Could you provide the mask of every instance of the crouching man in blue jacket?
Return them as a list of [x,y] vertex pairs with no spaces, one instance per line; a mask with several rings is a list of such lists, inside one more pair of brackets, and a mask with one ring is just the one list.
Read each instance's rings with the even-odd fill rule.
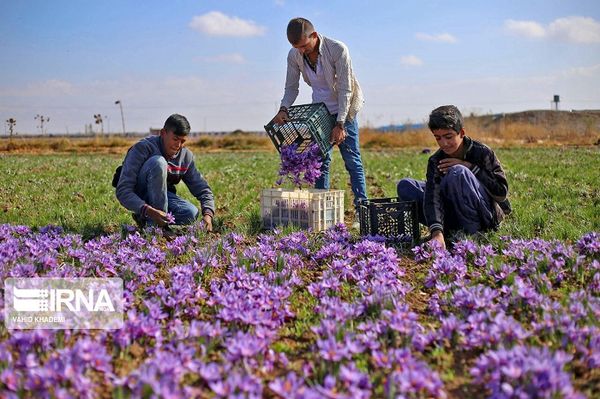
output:
[[142,139],[130,148],[124,160],[119,174],[118,169],[112,184],[116,186],[116,197],[122,205],[133,213],[134,220],[141,226],[150,225],[163,227],[170,223],[167,211],[174,216],[174,225],[192,224],[200,214],[198,208],[188,201],[181,198],[176,194],[176,185],[182,180],[200,203],[202,216],[208,231],[212,231],[212,221],[215,210],[213,193],[207,182],[195,167],[193,152],[184,147],[191,126],[184,116],[174,113],[166,120],[159,136],[153,136]]

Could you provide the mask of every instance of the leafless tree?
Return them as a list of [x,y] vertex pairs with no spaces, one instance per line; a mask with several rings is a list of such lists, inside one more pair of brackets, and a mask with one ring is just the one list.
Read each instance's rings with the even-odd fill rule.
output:
[[50,118],[39,114],[38,114],[33,118],[39,121],[39,125],[37,126],[40,130],[41,134],[44,135],[46,134],[46,131],[44,127],[44,124],[50,121]]
[[16,125],[16,119],[12,117],[5,121],[8,124],[10,137],[10,142],[12,142],[13,135],[15,134],[14,129]]
[[93,116],[95,120],[95,124],[100,125],[101,129],[101,134],[104,135],[103,122],[103,118],[101,114],[94,114]]

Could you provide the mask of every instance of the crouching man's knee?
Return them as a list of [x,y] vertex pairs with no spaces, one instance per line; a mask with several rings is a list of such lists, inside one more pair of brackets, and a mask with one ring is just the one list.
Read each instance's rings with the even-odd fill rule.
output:
[[414,201],[418,199],[420,195],[419,195],[421,190],[418,183],[415,179],[409,178],[405,178],[400,180],[397,184],[397,194],[400,199],[404,201]]
[[166,175],[167,171],[168,164],[165,158],[159,155],[156,155],[151,157],[146,161],[144,166],[148,168],[153,174],[160,173]]

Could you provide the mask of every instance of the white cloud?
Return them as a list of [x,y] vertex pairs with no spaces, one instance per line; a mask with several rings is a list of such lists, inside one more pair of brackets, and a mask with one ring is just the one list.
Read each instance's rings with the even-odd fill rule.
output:
[[600,23],[592,18],[573,16],[572,17],[560,18],[549,24],[547,31],[550,36],[576,43],[600,43]]
[[426,41],[446,43],[456,43],[457,39],[452,35],[448,33],[444,33],[435,35],[428,34],[419,32],[415,34],[415,37],[420,40]]
[[242,64],[246,63],[246,59],[242,54],[238,53],[230,53],[226,54],[221,54],[213,56],[207,57],[197,57],[196,60],[202,62],[220,63],[235,64]]
[[285,1],[283,0],[276,0],[274,1],[275,5],[282,7],[285,5]]
[[406,55],[408,56],[403,56],[400,58],[400,62],[402,65],[411,66],[420,66],[424,63],[421,59],[416,56],[412,55]]
[[217,11],[213,11],[206,14],[198,16],[194,16],[189,26],[193,29],[210,36],[248,37],[265,35],[266,27],[257,24],[251,20],[244,20],[235,16],[229,16]]
[[545,36],[546,32],[543,26],[538,23],[534,21],[519,21],[510,19],[505,21],[505,28],[510,32],[517,35],[532,38],[541,38]]
[[562,75],[566,77],[574,76],[575,77],[600,77],[600,64],[596,64],[596,65],[584,67],[575,67],[568,70],[564,73]]
[[600,43],[600,22],[589,17],[573,16],[556,19],[545,27],[540,23],[533,21],[519,21],[510,19],[505,21],[505,27],[509,32],[520,36],[532,38],[552,38],[569,42],[586,44],[595,43]]
[[5,96],[11,96],[24,98],[27,97],[41,97],[64,96],[74,95],[78,89],[70,82],[56,79],[50,79],[50,80],[39,82],[32,82],[21,88],[0,88],[0,95]]

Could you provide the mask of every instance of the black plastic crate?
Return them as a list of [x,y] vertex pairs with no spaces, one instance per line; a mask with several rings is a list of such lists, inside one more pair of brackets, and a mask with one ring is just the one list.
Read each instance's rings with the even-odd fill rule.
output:
[[416,244],[420,239],[420,230],[418,221],[417,206],[415,201],[401,201],[397,198],[382,198],[380,199],[372,199],[362,200],[359,204],[360,234],[365,235],[382,236],[394,240]]
[[272,120],[265,126],[265,130],[279,152],[281,152],[281,147],[296,144],[298,145],[298,151],[302,152],[312,143],[316,143],[324,156],[331,149],[330,138],[333,129],[335,125],[335,119],[333,115],[330,115],[324,103],[314,103],[301,105],[291,106],[288,111],[290,121],[281,125],[277,124]]

